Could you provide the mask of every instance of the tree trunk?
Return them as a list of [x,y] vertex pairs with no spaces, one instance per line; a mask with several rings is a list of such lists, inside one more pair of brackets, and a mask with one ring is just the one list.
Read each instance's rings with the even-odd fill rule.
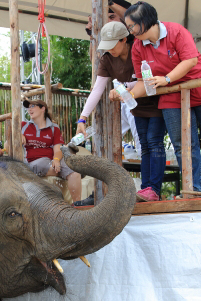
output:
[[21,161],[23,160],[22,151],[21,128],[21,118],[20,114],[21,108],[20,82],[20,60],[19,45],[20,47],[19,38],[19,30],[18,7],[18,0],[9,0],[10,25],[11,43],[11,80],[12,102],[12,136],[13,154],[13,158]]

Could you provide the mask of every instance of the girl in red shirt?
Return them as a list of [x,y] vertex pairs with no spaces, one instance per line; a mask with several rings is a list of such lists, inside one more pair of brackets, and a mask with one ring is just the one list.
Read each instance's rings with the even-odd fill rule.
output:
[[[141,61],[146,60],[150,65],[153,75],[150,79],[154,88],[161,86],[174,85],[192,79],[201,78],[201,56],[196,48],[194,41],[189,31],[185,29],[182,25],[176,23],[166,22],[161,23],[158,19],[157,13],[154,7],[147,3],[139,1],[128,9],[125,14],[125,20],[129,30],[136,38],[132,51],[132,60],[134,65],[137,78],[141,79]],[[161,95],[159,102],[159,109],[162,109],[163,115],[170,138],[172,142],[180,169],[182,172],[181,159],[181,92]],[[200,178],[200,148],[198,136],[197,122],[201,123],[201,87],[191,90],[191,120],[192,154],[193,180],[194,191],[201,191]],[[135,87],[132,90],[136,98],[140,97],[145,94],[144,82],[139,80]]]
[[32,171],[37,174],[41,176],[57,176],[62,178],[68,180],[68,188],[74,202],[81,200],[81,175],[75,172],[68,167],[64,161],[60,147],[64,142],[61,136],[60,130],[57,124],[52,123],[51,118],[48,112],[47,104],[43,101],[39,99],[34,100],[25,100],[23,103],[24,107],[28,109],[29,114],[31,118],[31,122],[22,122],[22,142],[26,150],[26,154],[27,164]]

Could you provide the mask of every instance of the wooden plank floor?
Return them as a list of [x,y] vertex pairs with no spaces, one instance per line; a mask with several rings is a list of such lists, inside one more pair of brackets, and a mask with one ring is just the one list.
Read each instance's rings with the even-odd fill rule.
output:
[[[188,212],[197,211],[201,211],[201,198],[189,198],[191,199],[172,200],[145,202],[136,203],[133,211],[132,215],[156,214],[169,213]],[[87,210],[91,208],[93,208],[93,206],[77,206],[76,209],[83,210]]]

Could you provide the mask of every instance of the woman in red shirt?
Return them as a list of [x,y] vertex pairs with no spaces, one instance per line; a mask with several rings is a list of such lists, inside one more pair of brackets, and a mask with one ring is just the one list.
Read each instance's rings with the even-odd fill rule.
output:
[[[172,85],[193,79],[201,78],[201,56],[196,48],[194,41],[189,31],[185,29],[182,25],[175,23],[158,21],[157,13],[154,7],[147,3],[139,1],[128,9],[125,14],[125,20],[129,30],[136,38],[132,51],[132,60],[134,65],[137,78],[142,78],[141,71],[141,61],[145,60],[149,63],[153,73],[153,77],[150,84],[155,88],[162,86]],[[163,115],[170,138],[172,142],[180,169],[182,172],[181,159],[181,92],[176,93],[166,94],[160,96],[158,108],[162,110]],[[201,87],[195,89],[191,89],[190,95],[191,111],[192,154],[193,180],[194,191],[201,191],[200,178],[200,148],[198,136],[197,122],[201,123]],[[145,92],[143,81],[139,81],[132,90],[136,98],[142,96]]]

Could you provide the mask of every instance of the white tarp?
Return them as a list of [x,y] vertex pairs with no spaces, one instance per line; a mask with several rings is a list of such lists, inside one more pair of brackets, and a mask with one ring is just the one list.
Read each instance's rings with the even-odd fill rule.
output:
[[128,224],[119,236],[114,239],[112,243],[95,253],[85,257],[91,262],[91,268],[89,268],[79,259],[73,260],[68,262],[60,261],[65,271],[67,290],[67,296],[60,296],[53,288],[37,294],[29,294],[13,299],[3,299],[9,301],[120,301],[201,301],[201,213],[196,213],[155,215],[143,216],[133,216]]

